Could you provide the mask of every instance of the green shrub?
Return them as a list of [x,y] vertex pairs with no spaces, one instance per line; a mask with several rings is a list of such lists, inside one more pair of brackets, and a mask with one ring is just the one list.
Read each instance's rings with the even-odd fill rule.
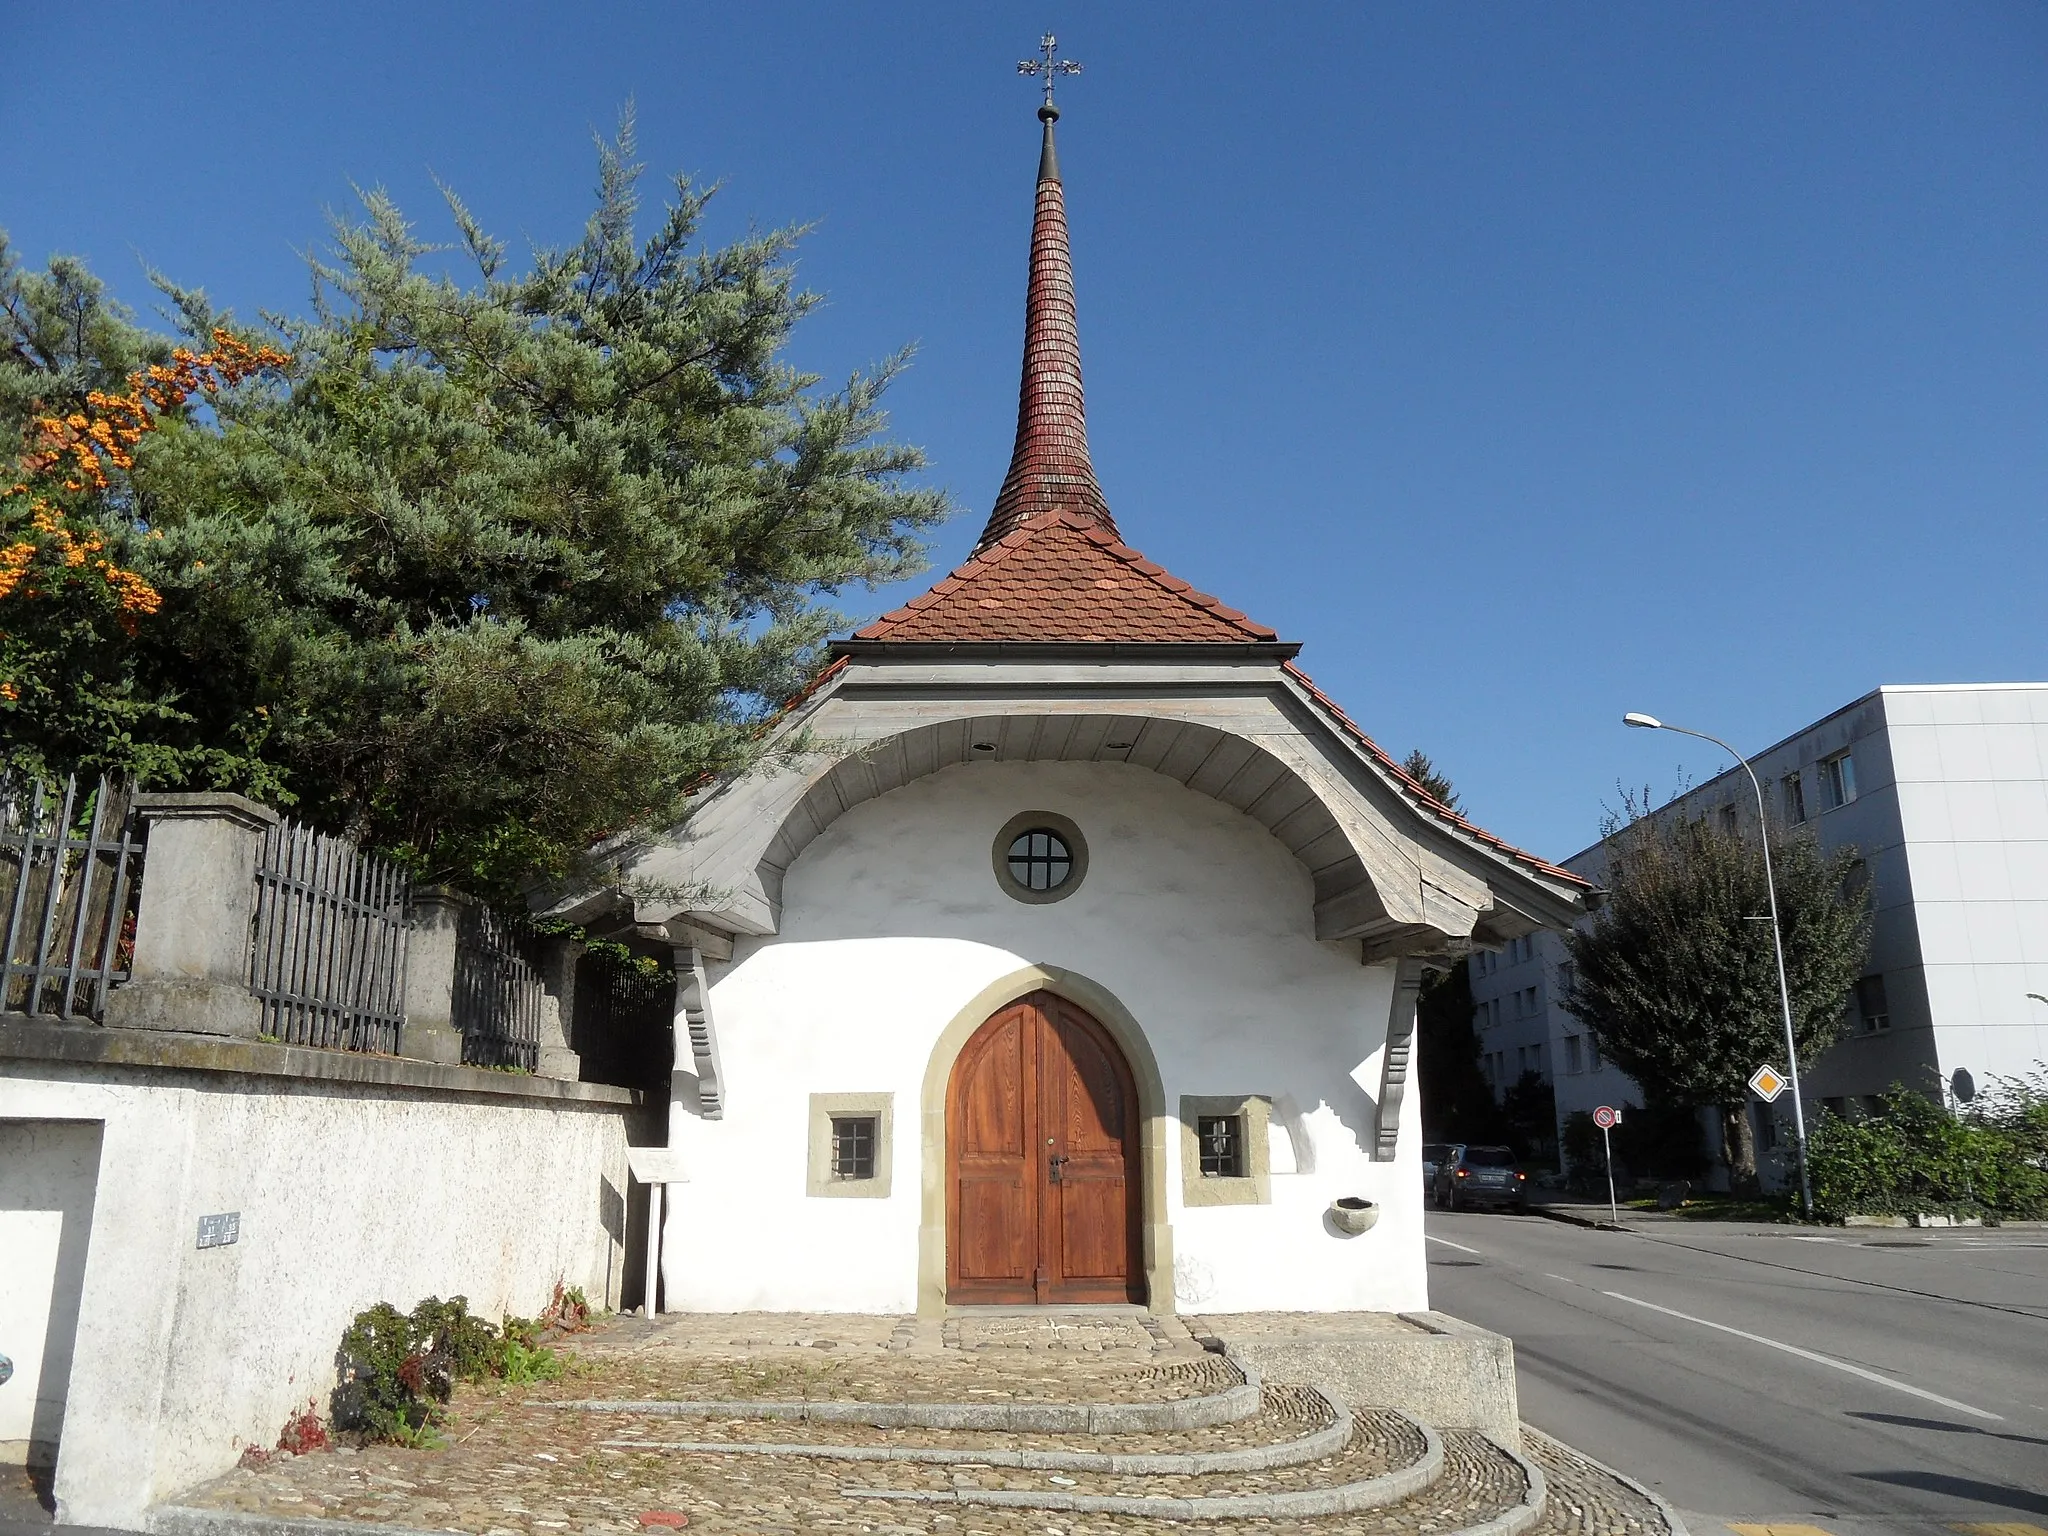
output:
[[1933,1214],[2024,1219],[2048,1214],[2048,1174],[2025,1139],[2026,1111],[2018,1131],[1988,1116],[1958,1117],[1944,1105],[1897,1085],[1883,1097],[1881,1113],[1852,1119],[1824,1111],[1809,1136],[1808,1161],[1817,1215],[1833,1221],[1852,1214]]
[[[419,1447],[437,1444],[436,1430],[457,1381],[475,1381],[490,1375],[518,1385],[558,1378],[564,1369],[560,1357],[540,1340],[566,1330],[549,1322],[507,1317],[500,1329],[469,1313],[466,1297],[430,1298],[417,1304],[410,1316],[383,1302],[359,1314],[344,1335],[337,1356],[338,1382],[331,1400],[331,1419],[337,1428],[356,1431],[362,1439]],[[553,1305],[559,1311],[560,1287]]]

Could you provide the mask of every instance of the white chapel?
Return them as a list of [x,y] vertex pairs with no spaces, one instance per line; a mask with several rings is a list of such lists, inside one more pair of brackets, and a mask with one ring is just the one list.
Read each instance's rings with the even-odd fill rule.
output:
[[669,1186],[661,1246],[666,1310],[936,1312],[949,1306],[1134,1303],[1156,1312],[1426,1308],[1417,1099],[1410,1082],[1417,991],[1426,969],[1574,918],[1584,882],[1489,835],[1434,800],[1312,684],[1279,633],[1180,581],[1124,542],[1088,458],[1069,235],[1048,102],[1036,185],[1017,437],[1009,471],[972,557],[923,595],[835,645],[832,665],[781,721],[762,766],[701,791],[687,821],[619,858],[609,885],[562,899],[555,915],[663,935],[681,957],[670,1145],[684,1181]]

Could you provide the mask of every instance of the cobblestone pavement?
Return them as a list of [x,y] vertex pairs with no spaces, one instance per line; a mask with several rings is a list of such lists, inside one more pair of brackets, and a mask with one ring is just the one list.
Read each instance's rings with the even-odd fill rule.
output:
[[1205,1396],[1239,1384],[1242,1376],[1220,1356],[1196,1350],[1186,1357],[1158,1358],[1153,1351],[947,1350],[926,1354],[885,1350],[827,1356],[812,1350],[766,1348],[730,1355],[657,1338],[632,1347],[571,1342],[566,1349],[584,1370],[563,1386],[562,1396],[575,1399],[646,1400],[661,1398],[693,1401],[767,1399],[891,1402],[994,1402],[1013,1401],[1137,1402]]
[[[1421,1438],[1394,1414],[1365,1412],[1346,1451],[1323,1461],[1263,1472],[1151,1478],[999,1468],[972,1463],[973,1449],[1212,1450],[1290,1440],[1328,1424],[1327,1410],[1302,1388],[1268,1387],[1259,1413],[1239,1423],[1186,1432],[1099,1437],[912,1429],[577,1411],[550,1406],[561,1399],[774,1398],[958,1401],[1145,1401],[1206,1394],[1237,1384],[1239,1372],[1215,1354],[1182,1355],[1182,1340],[1123,1343],[1136,1319],[1105,1315],[1038,1341],[1039,1318],[974,1317],[951,1344],[941,1329],[888,1318],[619,1320],[565,1346],[570,1371],[561,1381],[516,1388],[494,1383],[458,1392],[438,1450],[350,1446],[241,1469],[179,1499],[181,1505],[290,1518],[311,1517],[485,1536],[617,1536],[641,1530],[641,1516],[675,1511],[712,1536],[783,1536],[823,1531],[915,1536],[1165,1536],[1169,1533],[1320,1533],[1324,1536],[1445,1536],[1511,1508],[1524,1494],[1519,1468],[1480,1435],[1445,1432],[1445,1476],[1429,1490],[1394,1505],[1349,1516],[1198,1522],[849,1498],[858,1489],[954,1491],[972,1488],[1156,1494],[1260,1492],[1357,1480],[1415,1460]],[[1552,1504],[1535,1536],[1664,1536],[1656,1506],[1560,1446],[1530,1433],[1534,1456],[1554,1480]],[[676,1453],[615,1443],[682,1440],[962,1447],[958,1464],[827,1461],[762,1453]]]
[[1549,1491],[1544,1516],[1529,1536],[1663,1536],[1668,1528],[1663,1512],[1649,1496],[1608,1474],[1566,1445],[1524,1424],[1522,1430],[1525,1453],[1542,1468]]
[[[1190,1430],[1119,1434],[1097,1446],[1073,1435],[1049,1432],[945,1431],[923,1428],[880,1428],[857,1424],[736,1419],[635,1418],[634,1423],[652,1427],[645,1431],[617,1431],[597,1441],[637,1439],[657,1444],[682,1440],[729,1443],[900,1446],[950,1445],[1002,1451],[1104,1449],[1133,1454],[1221,1451],[1291,1441],[1328,1426],[1328,1410],[1297,1388],[1268,1388],[1259,1413],[1245,1420]],[[627,1422],[624,1415],[610,1415],[606,1421],[616,1426]]]

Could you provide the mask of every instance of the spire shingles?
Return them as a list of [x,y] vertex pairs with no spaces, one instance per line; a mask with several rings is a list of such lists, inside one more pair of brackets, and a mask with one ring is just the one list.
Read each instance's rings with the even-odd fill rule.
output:
[[1088,452],[1071,255],[1053,128],[1059,111],[1048,104],[1038,112],[1044,126],[1031,245],[1025,339],[1017,431],[1011,464],[975,553],[979,554],[1039,514],[1058,509],[1076,514],[1114,535],[1116,527],[1095,477]]

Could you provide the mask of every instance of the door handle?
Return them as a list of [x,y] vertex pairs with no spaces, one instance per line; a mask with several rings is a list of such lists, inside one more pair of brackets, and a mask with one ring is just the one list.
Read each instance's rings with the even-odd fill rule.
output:
[[1062,1167],[1071,1159],[1063,1155],[1054,1155],[1049,1158],[1049,1182],[1056,1184],[1063,1181]]

